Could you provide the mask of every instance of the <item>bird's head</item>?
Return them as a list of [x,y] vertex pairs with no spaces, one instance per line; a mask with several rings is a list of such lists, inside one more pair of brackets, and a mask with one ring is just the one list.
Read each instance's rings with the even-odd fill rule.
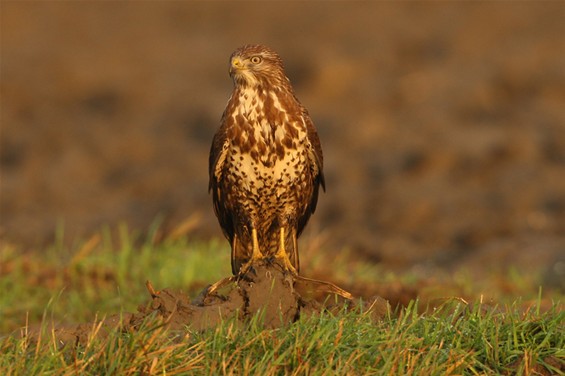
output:
[[288,79],[285,74],[282,60],[277,53],[265,46],[261,45],[246,45],[234,51],[230,58],[230,63],[229,72],[236,85],[249,86],[256,86],[263,85],[268,82],[272,84],[284,84],[288,83]]

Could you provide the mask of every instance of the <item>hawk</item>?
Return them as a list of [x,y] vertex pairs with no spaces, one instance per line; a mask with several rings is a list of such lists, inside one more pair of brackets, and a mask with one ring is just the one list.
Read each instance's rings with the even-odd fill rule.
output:
[[209,160],[209,189],[212,193],[214,210],[224,234],[231,244],[231,262],[233,274],[245,273],[252,263],[261,260],[277,261],[286,270],[298,276],[299,262],[297,240],[316,208],[320,185],[325,191],[322,150],[317,132],[306,109],[299,102],[285,73],[282,60],[276,52],[262,45],[246,45],[234,51],[230,58],[229,72],[234,82],[234,88],[221,119],[221,125],[213,139]]

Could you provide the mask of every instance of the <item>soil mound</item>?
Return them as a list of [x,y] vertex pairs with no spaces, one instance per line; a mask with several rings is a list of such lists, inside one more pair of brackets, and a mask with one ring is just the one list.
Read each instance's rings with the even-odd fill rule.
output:
[[[266,329],[277,328],[294,322],[303,317],[324,312],[336,313],[352,309],[361,309],[375,320],[383,318],[390,310],[388,302],[380,297],[375,297],[366,302],[355,298],[346,291],[329,282],[311,279],[293,275],[285,271],[277,264],[261,262],[253,265],[245,274],[234,277],[225,278],[206,288],[194,299],[181,292],[166,288],[157,292],[148,281],[147,286],[151,299],[147,304],[139,307],[137,313],[115,314],[102,320],[96,320],[92,323],[78,325],[74,327],[55,327],[52,331],[59,346],[86,344],[94,336],[103,339],[113,330],[132,332],[138,330],[149,317],[160,319],[171,330],[181,330],[187,328],[200,331],[216,327],[224,320],[235,319],[239,322],[246,323],[257,315]],[[38,333],[27,334],[33,340],[38,338]]]

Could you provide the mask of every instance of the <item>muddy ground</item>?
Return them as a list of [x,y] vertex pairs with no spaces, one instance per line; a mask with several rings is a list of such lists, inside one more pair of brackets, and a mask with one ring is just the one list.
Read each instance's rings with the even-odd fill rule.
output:
[[[227,320],[233,320],[239,325],[247,325],[251,320],[256,320],[267,329],[279,328],[311,315],[318,315],[324,312],[339,313],[358,309],[375,321],[382,319],[391,312],[390,306],[384,298],[377,296],[364,300],[354,297],[350,293],[327,281],[307,279],[286,272],[277,264],[257,262],[245,274],[220,280],[216,284],[206,287],[194,300],[182,292],[170,289],[156,290],[148,280],[147,287],[150,299],[148,303],[140,306],[137,312],[114,314],[100,320],[74,325],[48,324],[59,346],[86,345],[94,335],[102,339],[106,337],[113,331],[134,332],[154,320],[158,320],[174,333],[189,330],[200,331],[212,328]],[[41,335],[41,331],[27,328],[19,334],[37,342]]]
[[227,71],[227,58],[236,47],[249,42],[265,43],[281,53],[299,98],[308,108],[319,131],[324,151],[327,188],[302,242],[305,253],[312,239],[325,238],[324,247],[331,254],[347,248],[357,257],[393,268],[431,273],[437,269],[452,270],[464,265],[475,271],[513,265],[523,270],[546,269],[548,285],[562,283],[565,248],[565,54],[562,43],[565,32],[565,4],[560,2],[448,3],[327,3],[69,2],[1,1],[1,77],[0,202],[2,239],[31,249],[52,242],[57,225],[64,222],[65,238],[70,242],[125,219],[132,228],[145,229],[158,217],[164,218],[164,230],[173,229],[197,212],[202,218],[190,235],[203,238],[221,236],[207,190],[207,162],[209,146],[232,87]]

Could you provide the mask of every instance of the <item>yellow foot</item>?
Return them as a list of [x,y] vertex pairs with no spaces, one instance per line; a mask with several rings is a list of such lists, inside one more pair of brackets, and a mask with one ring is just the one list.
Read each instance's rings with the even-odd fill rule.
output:
[[285,271],[289,271],[293,275],[298,276],[298,273],[294,266],[291,262],[287,253],[285,249],[285,229],[280,227],[280,236],[279,247],[277,252],[274,257],[281,262],[281,266],[283,267]]
[[252,253],[251,258],[248,263],[252,263],[253,261],[257,261],[263,258],[260,250],[258,241],[257,230],[253,228],[252,231]]
[[253,264],[257,264],[263,257],[261,252],[259,248],[258,238],[256,229],[252,229],[252,252],[251,257],[245,264],[241,266],[239,271],[236,277],[240,279],[244,276],[250,271]]
[[254,265],[256,265],[258,264],[258,260],[254,261],[252,260],[250,260],[244,264],[240,269],[238,273],[235,277],[237,280],[241,280],[243,278],[252,270],[255,270],[251,267]]

